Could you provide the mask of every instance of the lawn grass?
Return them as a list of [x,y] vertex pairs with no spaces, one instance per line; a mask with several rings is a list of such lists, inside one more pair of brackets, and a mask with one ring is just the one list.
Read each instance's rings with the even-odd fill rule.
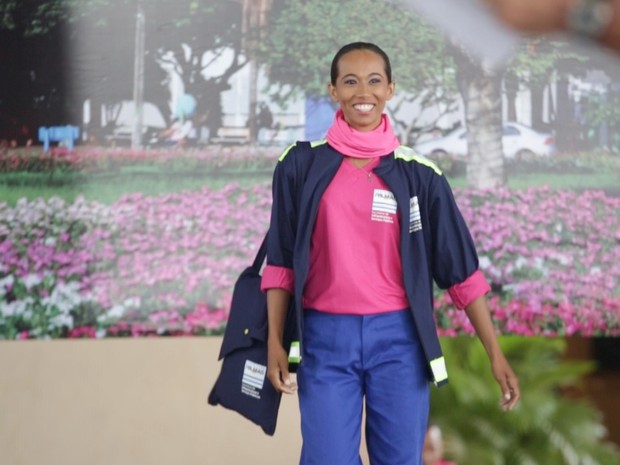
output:
[[573,189],[577,190],[592,189],[599,189],[611,192],[616,192],[616,196],[620,194],[620,177],[617,172],[609,171],[608,172],[580,173],[567,173],[563,174],[541,173],[522,174],[514,175],[509,178],[509,187],[515,189],[523,189],[532,186],[540,186],[547,185],[556,189]]
[[[266,171],[243,171],[223,173],[193,172],[168,172],[156,167],[133,169],[126,167],[120,172],[91,175],[71,173],[56,174],[52,177],[45,173],[22,173],[0,174],[0,202],[5,201],[12,207],[21,198],[29,199],[59,197],[71,204],[80,194],[87,200],[97,201],[107,205],[112,204],[125,194],[138,193],[148,196],[153,196],[176,192],[199,190],[205,186],[216,191],[231,182],[246,186],[271,182],[271,173]],[[620,179],[615,171],[587,173],[514,173],[509,176],[509,187],[513,189],[548,186],[557,189],[602,189],[613,195],[620,195]],[[467,188],[465,176],[448,176],[451,185],[456,188]]]
[[149,173],[143,171],[139,173],[98,176],[82,176],[69,179],[67,183],[60,183],[58,178],[52,183],[36,183],[37,177],[22,177],[21,182],[13,177],[8,183],[6,178],[0,175],[0,202],[6,202],[13,207],[19,199],[24,198],[31,200],[38,198],[48,199],[54,197],[58,197],[72,204],[76,197],[82,195],[87,200],[100,202],[107,205],[112,204],[125,194],[140,193],[146,196],[154,196],[177,192],[198,190],[207,187],[213,190],[217,190],[231,183],[237,183],[241,185],[251,185],[270,182],[272,176],[264,173],[244,173],[221,175],[198,175],[194,173],[181,174]]
[[[537,187],[548,186],[554,189],[572,189],[577,190],[592,189],[603,190],[615,195],[620,195],[620,178],[617,173],[611,172],[601,172],[599,173],[586,173],[582,174],[572,173],[526,173],[513,174],[508,177],[508,187],[512,189],[525,189],[531,187]],[[455,188],[463,188],[467,187],[466,177],[462,176],[456,176],[452,177],[448,176],[451,186]]]

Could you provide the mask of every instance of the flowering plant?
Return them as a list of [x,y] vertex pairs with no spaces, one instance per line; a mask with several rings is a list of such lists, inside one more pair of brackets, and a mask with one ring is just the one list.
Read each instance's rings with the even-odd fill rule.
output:
[[[229,184],[218,190],[207,189],[155,196],[127,195],[108,206],[79,197],[71,204],[57,198],[19,201],[14,208],[0,203],[0,338],[86,337],[219,334],[224,330],[235,278],[250,263],[267,228],[271,196],[268,182],[251,186]],[[493,286],[489,302],[495,324],[501,333],[528,335],[620,335],[620,199],[600,192],[539,189],[482,191],[467,189],[455,189],[456,198],[478,247],[481,268]],[[464,313],[455,310],[447,294],[437,290],[434,297],[439,333],[449,335],[469,333],[473,331]]]

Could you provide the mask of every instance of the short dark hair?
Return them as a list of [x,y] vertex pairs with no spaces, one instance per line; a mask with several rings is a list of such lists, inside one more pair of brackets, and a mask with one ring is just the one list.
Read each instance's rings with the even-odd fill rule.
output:
[[390,61],[388,55],[378,46],[372,43],[364,42],[353,42],[344,46],[337,52],[332,61],[331,66],[331,84],[335,86],[338,75],[338,64],[342,56],[352,51],[359,50],[368,50],[377,54],[384,60],[384,67],[389,83],[392,83],[392,73]]

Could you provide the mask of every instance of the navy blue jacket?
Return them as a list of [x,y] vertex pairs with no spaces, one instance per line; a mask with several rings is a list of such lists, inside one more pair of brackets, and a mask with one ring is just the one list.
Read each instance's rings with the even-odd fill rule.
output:
[[[400,217],[401,234],[400,247],[404,286],[428,365],[429,379],[439,386],[447,382],[447,374],[433,315],[433,279],[442,290],[461,283],[478,270],[478,258],[472,238],[454,199],[451,188],[439,169],[430,161],[415,154],[410,148],[402,146],[383,158],[373,172],[382,179],[395,196]],[[310,242],[320,199],[335,175],[345,157],[323,141],[311,143],[300,142],[288,148],[280,158],[274,173],[272,214],[268,238],[267,265],[291,268],[294,274],[294,300],[298,334],[302,345],[303,323],[302,294],[309,270]]]

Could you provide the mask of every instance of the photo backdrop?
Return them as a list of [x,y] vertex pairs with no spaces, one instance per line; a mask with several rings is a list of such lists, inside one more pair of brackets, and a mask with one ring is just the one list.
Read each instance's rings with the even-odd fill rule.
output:
[[[0,0],[0,295],[0,339],[220,334],[225,326],[235,276],[250,263],[268,225],[271,177],[278,155],[295,140],[322,138],[336,110],[325,97],[331,59],[339,47],[354,40],[374,41],[390,54],[397,91],[387,110],[401,141],[436,162],[450,181],[477,244],[483,270],[493,287],[488,299],[497,328],[502,334],[620,336],[620,60],[602,51],[558,37],[526,41],[505,69],[491,74],[480,67],[462,48],[396,2],[301,0],[215,1],[113,0],[103,1],[44,0],[25,2]],[[463,312],[455,311],[447,294],[437,288],[435,302],[438,329],[443,336],[473,332]],[[522,124],[516,136],[501,122]]]

